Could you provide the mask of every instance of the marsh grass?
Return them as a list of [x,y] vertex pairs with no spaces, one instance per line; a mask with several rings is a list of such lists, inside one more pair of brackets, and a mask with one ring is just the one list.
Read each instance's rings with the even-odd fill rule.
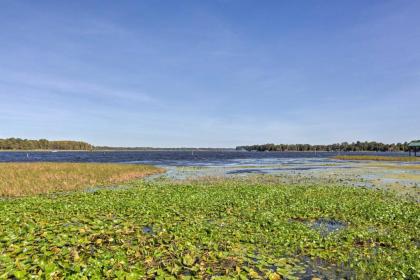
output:
[[384,178],[395,179],[405,180],[416,181],[420,182],[420,174],[404,173],[398,173],[394,174],[386,174],[385,173]]
[[420,162],[420,158],[416,157],[401,157],[385,156],[381,156],[361,155],[344,155],[340,156],[336,156],[332,158],[334,159],[345,160],[360,160],[379,161],[393,161],[412,162]]
[[400,165],[380,164],[372,164],[374,163],[367,165],[370,167],[375,167],[382,168],[386,170],[405,170],[420,171],[420,165],[409,165],[403,164],[405,165]]
[[138,178],[157,173],[163,171],[155,167],[143,165],[113,164],[83,163],[0,163],[0,197],[12,197],[54,192],[78,190],[92,186],[99,186],[126,182]]

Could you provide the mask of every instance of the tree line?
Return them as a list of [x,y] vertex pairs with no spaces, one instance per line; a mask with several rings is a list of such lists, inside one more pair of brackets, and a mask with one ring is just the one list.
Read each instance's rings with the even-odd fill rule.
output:
[[[390,151],[397,152],[408,151],[408,142],[401,143],[387,144],[376,142],[364,142],[356,141],[358,142],[349,143],[345,142],[328,145],[293,144],[265,144],[259,145],[237,146],[235,150],[260,151],[343,151],[347,152],[368,151],[378,151],[385,152]],[[34,140],[15,138],[8,138],[6,139],[0,139],[0,150],[113,150],[117,149],[130,150],[151,150],[154,148],[143,148],[139,147],[133,148],[128,148],[104,147],[100,146],[96,147],[88,143],[80,141],[51,141],[44,139]],[[186,148],[181,148],[177,149],[171,148],[170,150],[189,150]],[[155,148],[161,150],[167,150],[163,148]],[[209,148],[201,150],[214,150]],[[225,150],[223,149],[215,149],[218,150]]]
[[220,148],[198,147],[200,148],[192,147],[174,147],[170,148],[158,147],[122,147],[100,146],[95,146],[94,150],[103,151],[221,151],[219,152],[227,151],[231,151],[234,149],[230,148]]
[[231,150],[233,149],[215,148],[190,148],[186,147],[176,148],[164,148],[142,147],[121,147],[99,146],[95,146],[85,142],[79,141],[51,141],[44,139],[35,140],[15,138],[9,138],[5,139],[0,139],[0,150],[76,150],[99,151],[148,151],[152,150],[165,151],[220,151]]
[[294,144],[266,144],[258,145],[240,146],[236,147],[236,150],[257,151],[334,151],[355,152],[362,151],[399,152],[408,151],[408,142],[400,143],[386,144],[378,142],[370,141],[372,142],[362,142],[359,141],[351,143],[346,142],[327,145]]
[[9,138],[5,139],[0,139],[0,150],[93,150],[94,146],[88,143],[80,141],[50,141],[45,139],[33,140],[24,139],[16,138]]

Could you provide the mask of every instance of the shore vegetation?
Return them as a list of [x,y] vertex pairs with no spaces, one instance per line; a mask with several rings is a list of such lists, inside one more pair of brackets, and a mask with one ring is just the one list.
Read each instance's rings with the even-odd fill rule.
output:
[[94,187],[118,184],[149,175],[161,172],[163,170],[152,166],[142,165],[117,164],[82,163],[0,163],[0,197],[11,197],[40,194],[45,193],[70,191],[83,189],[89,187]]
[[359,141],[350,143],[346,142],[324,145],[296,144],[268,144],[256,145],[240,146],[236,147],[237,150],[258,151],[297,151],[301,152],[312,151],[327,151],[335,152],[339,151],[346,152],[404,152],[408,151],[408,142],[387,144],[373,141],[369,142],[364,142]]
[[0,139],[0,150],[92,150],[94,146],[88,143],[80,141],[67,141],[69,140],[61,141],[51,141],[44,139],[35,140],[15,138],[9,138],[5,139]]
[[340,155],[342,156],[337,156],[333,157],[334,159],[345,160],[357,160],[378,161],[392,161],[411,162],[420,162],[420,157],[410,157],[386,156],[382,156],[362,155]]

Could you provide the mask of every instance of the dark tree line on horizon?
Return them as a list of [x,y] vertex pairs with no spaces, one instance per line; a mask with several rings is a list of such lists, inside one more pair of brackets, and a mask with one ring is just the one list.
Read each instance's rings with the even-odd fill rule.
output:
[[164,148],[142,147],[121,147],[99,146],[95,146],[85,142],[79,141],[50,141],[45,139],[33,140],[29,139],[11,138],[5,139],[0,139],[0,150],[71,150],[94,151],[148,151],[152,150],[171,151],[195,150],[212,151],[218,151],[231,150],[233,149],[215,148],[189,148],[185,147],[177,148]]
[[346,142],[327,145],[294,144],[266,144],[258,145],[240,146],[236,147],[236,150],[259,151],[325,151],[336,151],[353,152],[364,151],[393,152],[401,152],[408,151],[408,142],[400,143],[386,144],[378,142],[364,142],[356,141],[358,142],[348,143]]
[[169,148],[159,147],[123,147],[101,146],[95,146],[94,149],[100,151],[114,151],[112,150],[119,151],[224,151],[229,150],[230,152],[233,148],[222,148],[196,147],[173,147]]
[[[385,152],[389,151],[398,152],[408,151],[408,142],[401,143],[387,144],[376,142],[364,142],[356,141],[358,142],[348,143],[346,142],[328,145],[293,144],[269,144],[242,146],[236,147],[236,150],[259,151],[340,151],[350,152],[365,151],[372,151]],[[6,139],[0,139],[0,150],[84,150],[88,151],[95,150],[147,150],[186,150],[189,148],[147,148],[138,147],[134,148],[124,147],[115,147],[95,146],[82,141],[72,141],[68,140],[58,141],[51,141],[44,139],[35,140],[15,138],[8,138]],[[226,150],[224,149],[217,149],[207,148],[201,150]]]
[[5,139],[0,139],[0,150],[93,150],[94,146],[85,142],[79,141],[50,141],[45,139],[33,140],[24,139],[16,138],[9,138]]

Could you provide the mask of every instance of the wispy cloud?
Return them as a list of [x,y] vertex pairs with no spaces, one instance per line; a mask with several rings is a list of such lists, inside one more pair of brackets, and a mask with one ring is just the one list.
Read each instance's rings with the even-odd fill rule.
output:
[[[92,97],[102,99],[116,99],[130,102],[143,103],[153,103],[157,101],[156,99],[136,88],[131,88],[117,87],[112,85],[108,85],[104,82],[102,83],[68,79],[60,77],[37,75],[38,74],[20,73],[2,73],[0,80],[0,83],[12,84],[22,88],[30,88],[36,90],[43,90],[53,94],[67,93],[84,97]],[[0,89],[0,95],[2,93]]]
[[[412,138],[420,116],[414,101],[419,95],[420,35],[418,11],[419,5],[416,1],[373,3],[350,1],[345,4],[332,2],[327,5],[297,3],[292,5],[275,1],[260,5],[251,1],[134,1],[129,3],[109,2],[99,7],[85,2],[71,1],[64,3],[20,1],[6,1],[0,10],[0,121],[0,132],[5,136],[47,137],[52,138],[62,135],[108,145],[153,146],[231,146],[264,142],[287,143],[297,142],[320,143],[369,139],[387,142]],[[252,10],[252,18],[244,16]]]
[[75,28],[70,30],[76,33],[84,35],[108,35],[112,36],[119,35],[123,36],[133,34],[128,29],[121,26],[114,22],[97,19],[88,19],[80,23],[84,28]]

